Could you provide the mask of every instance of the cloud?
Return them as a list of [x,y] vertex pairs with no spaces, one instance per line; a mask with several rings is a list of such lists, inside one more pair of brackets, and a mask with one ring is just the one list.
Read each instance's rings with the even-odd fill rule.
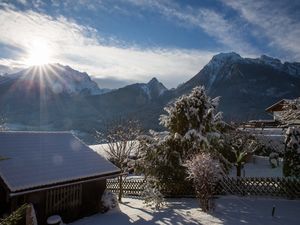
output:
[[258,55],[259,50],[248,42],[244,34],[244,30],[241,30],[240,25],[234,21],[227,18],[219,12],[208,8],[201,7],[197,7],[193,8],[180,6],[173,1],[167,0],[124,0],[133,4],[147,10],[153,10],[160,13],[170,20],[170,21],[174,21],[181,25],[184,24],[198,28],[206,33],[212,37],[218,42],[223,44],[226,51],[236,51],[242,54],[249,56]]
[[43,40],[51,50],[51,54],[50,61],[65,64],[93,75],[102,78],[106,77],[114,79],[119,79],[143,82],[154,76],[165,82],[167,86],[173,87],[191,77],[195,74],[207,63],[214,53],[213,52],[171,48],[173,49],[157,48],[140,48],[137,46],[120,46],[112,43],[108,44],[97,30],[91,27],[78,24],[62,16],[56,18],[43,14],[31,11],[20,12],[10,8],[0,9],[0,44],[20,49],[21,53],[10,59],[6,59],[12,66],[16,64],[25,66],[26,58],[30,53],[30,49],[34,43]]
[[260,33],[256,36],[266,36],[269,40],[269,46],[278,48],[286,54],[284,55],[295,60],[300,60],[300,15],[299,17],[300,2],[294,1],[263,0],[246,1],[240,0],[223,0],[223,2],[237,11],[244,18],[252,24],[256,26],[258,29],[257,33]]
[[20,4],[26,5],[27,3],[27,1],[25,0],[17,0],[17,2],[22,3]]

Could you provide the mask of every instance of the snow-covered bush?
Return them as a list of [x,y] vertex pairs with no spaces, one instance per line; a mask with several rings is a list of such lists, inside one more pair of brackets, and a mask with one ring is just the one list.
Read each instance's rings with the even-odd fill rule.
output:
[[101,202],[102,210],[100,211],[104,212],[108,212],[107,211],[112,209],[118,206],[118,200],[116,195],[110,191],[106,190],[105,190],[101,198]]
[[270,153],[269,158],[269,162],[272,168],[280,167],[279,166],[279,154],[275,152],[271,152],[273,153]]
[[218,98],[212,99],[206,95],[204,87],[195,87],[190,94],[181,96],[173,103],[165,107],[166,115],[161,115],[160,120],[160,124],[164,126],[168,131],[162,132],[158,132],[150,131],[150,135],[140,136],[140,153],[139,168],[147,177],[156,178],[163,188],[172,188],[173,184],[186,182],[187,173],[183,163],[192,155],[202,152],[214,150],[211,145],[213,139],[218,139],[219,135],[218,129],[223,123],[221,119],[221,113],[217,113],[216,109],[218,104]]
[[142,196],[144,199],[144,204],[146,204],[146,206],[153,207],[155,207],[156,210],[160,209],[163,205],[164,203],[164,198],[162,194],[157,186],[157,182],[155,182],[155,180],[148,179],[150,180],[147,180],[144,186],[144,190],[142,194]]
[[222,174],[222,170],[219,161],[214,159],[209,153],[201,153],[191,158],[193,159],[186,161],[186,165],[189,176],[187,178],[193,181],[196,193],[196,195],[200,202],[202,208],[205,212],[213,210],[214,205],[212,198],[215,192],[216,186],[218,180]]
[[289,127],[286,132],[286,136],[285,141],[286,146],[284,155],[283,166],[283,172],[284,176],[287,176],[300,177],[300,128],[298,127]]

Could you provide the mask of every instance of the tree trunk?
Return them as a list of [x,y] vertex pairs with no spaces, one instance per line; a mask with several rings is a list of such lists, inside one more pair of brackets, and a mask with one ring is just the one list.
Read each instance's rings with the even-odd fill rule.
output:
[[242,164],[241,163],[237,163],[236,168],[236,173],[237,171],[236,175],[237,177],[241,177]]
[[118,181],[119,179],[119,190],[118,201],[121,202],[122,201],[123,191],[123,183],[122,176],[123,175],[119,176]]

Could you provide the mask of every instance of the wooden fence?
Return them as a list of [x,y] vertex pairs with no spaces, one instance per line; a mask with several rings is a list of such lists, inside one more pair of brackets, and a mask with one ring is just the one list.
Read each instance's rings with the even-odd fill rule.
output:
[[244,195],[261,196],[283,197],[286,198],[300,198],[300,179],[290,178],[260,178],[256,177],[252,178],[250,177],[236,178],[228,177],[222,179],[219,183],[216,191],[220,194]]
[[[234,195],[240,195],[247,196],[245,195],[256,196],[267,196],[289,198],[293,199],[296,198],[300,198],[300,179],[290,178],[265,178],[253,177],[255,178],[247,177],[238,178],[234,177],[227,177],[220,180],[216,188],[216,194],[223,195],[229,194]],[[168,197],[190,197],[195,196],[194,191],[192,185],[182,184],[175,184],[173,185],[168,185],[168,189],[163,188],[163,194]],[[124,194],[138,196],[142,194],[145,180],[141,179],[128,179],[123,181],[123,186]],[[118,184],[118,180],[107,180],[107,188],[113,192],[117,193],[119,191]]]
[[[144,179],[140,179],[137,178],[133,179],[124,179],[123,182],[123,191],[124,195],[141,196],[144,189],[144,185],[145,183]],[[118,193],[119,191],[119,183],[117,179],[108,179],[106,185],[108,190],[113,191],[111,192]]]

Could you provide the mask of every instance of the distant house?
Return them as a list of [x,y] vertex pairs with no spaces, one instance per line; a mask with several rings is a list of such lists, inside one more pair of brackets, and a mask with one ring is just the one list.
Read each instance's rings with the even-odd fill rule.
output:
[[106,187],[106,179],[118,176],[121,170],[95,152],[70,133],[68,132],[0,132],[0,156],[4,157],[7,159],[0,161],[0,211],[9,213],[17,208],[24,203],[33,203],[36,212],[39,224],[44,224],[47,217],[54,214],[58,214],[63,218],[64,222],[69,222],[84,216],[87,216],[97,212],[101,209],[101,197]]
[[[285,106],[286,106],[290,103],[293,103],[294,100],[286,99],[282,99],[266,109],[266,113],[267,112],[273,115],[274,122],[275,121],[280,123],[280,117],[283,112],[287,110]],[[296,118],[292,119],[291,119],[284,124],[285,125],[300,125],[300,120]]]
[[284,107],[288,104],[290,100],[286,99],[283,99],[275,103],[269,107],[265,109],[265,111],[273,116],[273,120],[275,121],[279,121],[280,117],[280,115],[284,110],[285,112],[285,108]]
[[280,117],[281,113],[285,111],[285,106],[292,100],[287,99],[283,99],[277,102],[265,109],[265,111],[271,115],[272,115],[273,119],[269,120],[251,120],[243,124],[243,127],[263,128],[268,127],[277,127],[283,124],[280,119]]

